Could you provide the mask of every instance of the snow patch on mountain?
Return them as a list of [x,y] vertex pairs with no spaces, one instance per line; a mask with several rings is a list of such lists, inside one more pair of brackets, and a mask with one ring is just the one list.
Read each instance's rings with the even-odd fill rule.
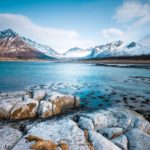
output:
[[67,58],[82,58],[88,56],[91,52],[91,50],[89,49],[84,49],[86,50],[76,47],[70,49],[62,55]]
[[43,45],[31,40],[31,39],[23,37],[23,41],[24,40],[29,44],[38,50],[47,55],[53,57],[59,57],[59,54],[54,50],[50,47],[46,45]]
[[124,56],[128,56],[145,55],[149,55],[150,53],[150,47],[144,46],[138,43],[132,42],[127,44],[121,41],[114,41],[116,42],[109,43],[105,45],[95,46],[97,47],[93,48],[90,55],[85,58],[100,58],[111,57]]

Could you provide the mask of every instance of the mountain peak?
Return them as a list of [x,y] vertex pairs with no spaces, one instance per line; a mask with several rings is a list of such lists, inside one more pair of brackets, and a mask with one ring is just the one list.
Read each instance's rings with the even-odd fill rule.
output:
[[132,42],[128,44],[127,47],[128,48],[130,49],[131,48],[135,47],[137,44],[134,42]]
[[74,47],[72,48],[71,48],[67,51],[74,51],[81,50],[83,49],[78,47]]
[[0,32],[0,38],[10,37],[14,37],[18,34],[11,29],[9,28]]

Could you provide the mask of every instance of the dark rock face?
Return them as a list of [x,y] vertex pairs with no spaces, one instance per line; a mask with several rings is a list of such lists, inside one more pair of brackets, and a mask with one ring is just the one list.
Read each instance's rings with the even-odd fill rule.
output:
[[131,48],[135,47],[136,45],[136,43],[134,42],[132,42],[126,47],[130,49]]

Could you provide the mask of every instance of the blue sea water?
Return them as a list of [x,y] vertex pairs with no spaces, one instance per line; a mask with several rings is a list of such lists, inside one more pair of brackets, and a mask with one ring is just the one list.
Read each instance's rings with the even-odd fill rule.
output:
[[[113,67],[97,66],[92,64],[74,63],[63,63],[41,62],[0,62],[0,92],[4,92],[22,90],[30,87],[36,85],[42,85],[46,84],[54,90],[56,90],[71,93],[78,95],[83,99],[87,100],[89,99],[93,99],[94,103],[90,103],[90,105],[94,105],[98,100],[104,96],[106,101],[106,96],[111,96],[116,94],[114,93],[118,93],[121,95],[129,94],[132,95],[140,95],[144,96],[150,100],[150,69],[129,68]],[[144,79],[136,78],[131,77],[144,77]]]

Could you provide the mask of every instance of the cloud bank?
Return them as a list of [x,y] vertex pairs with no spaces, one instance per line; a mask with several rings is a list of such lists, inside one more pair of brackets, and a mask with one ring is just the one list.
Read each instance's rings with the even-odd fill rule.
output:
[[112,40],[125,40],[126,36],[125,38],[125,33],[119,29],[115,28],[110,28],[106,29],[103,29],[102,32],[103,36],[107,39]]
[[150,33],[150,30],[148,30],[148,26],[150,25],[150,14],[149,16],[150,10],[150,3],[142,3],[141,1],[137,0],[126,0],[128,1],[124,1],[124,3],[118,8],[117,8],[115,13],[113,17],[114,21],[118,21],[116,22],[120,25],[116,27],[112,27],[101,30],[101,31],[103,38],[104,38],[109,41],[122,40],[128,42],[134,40],[138,40],[143,36]]
[[120,7],[119,7],[114,18],[121,22],[125,22],[130,23],[135,27],[139,27],[147,23],[150,23],[150,14],[149,16],[150,10],[150,4],[148,3],[142,3],[139,1],[127,1]]
[[59,52],[63,52],[69,48],[76,46],[80,46],[84,48],[84,47],[94,43],[91,42],[93,41],[87,40],[81,40],[80,37],[79,33],[73,30],[67,30],[51,28],[44,27],[37,25],[30,20],[31,19],[27,17],[22,15],[10,14],[1,13],[0,16],[0,30],[4,30],[8,28],[10,28],[12,29],[21,35],[31,38],[31,39],[43,44],[49,45],[51,47],[55,49]]

